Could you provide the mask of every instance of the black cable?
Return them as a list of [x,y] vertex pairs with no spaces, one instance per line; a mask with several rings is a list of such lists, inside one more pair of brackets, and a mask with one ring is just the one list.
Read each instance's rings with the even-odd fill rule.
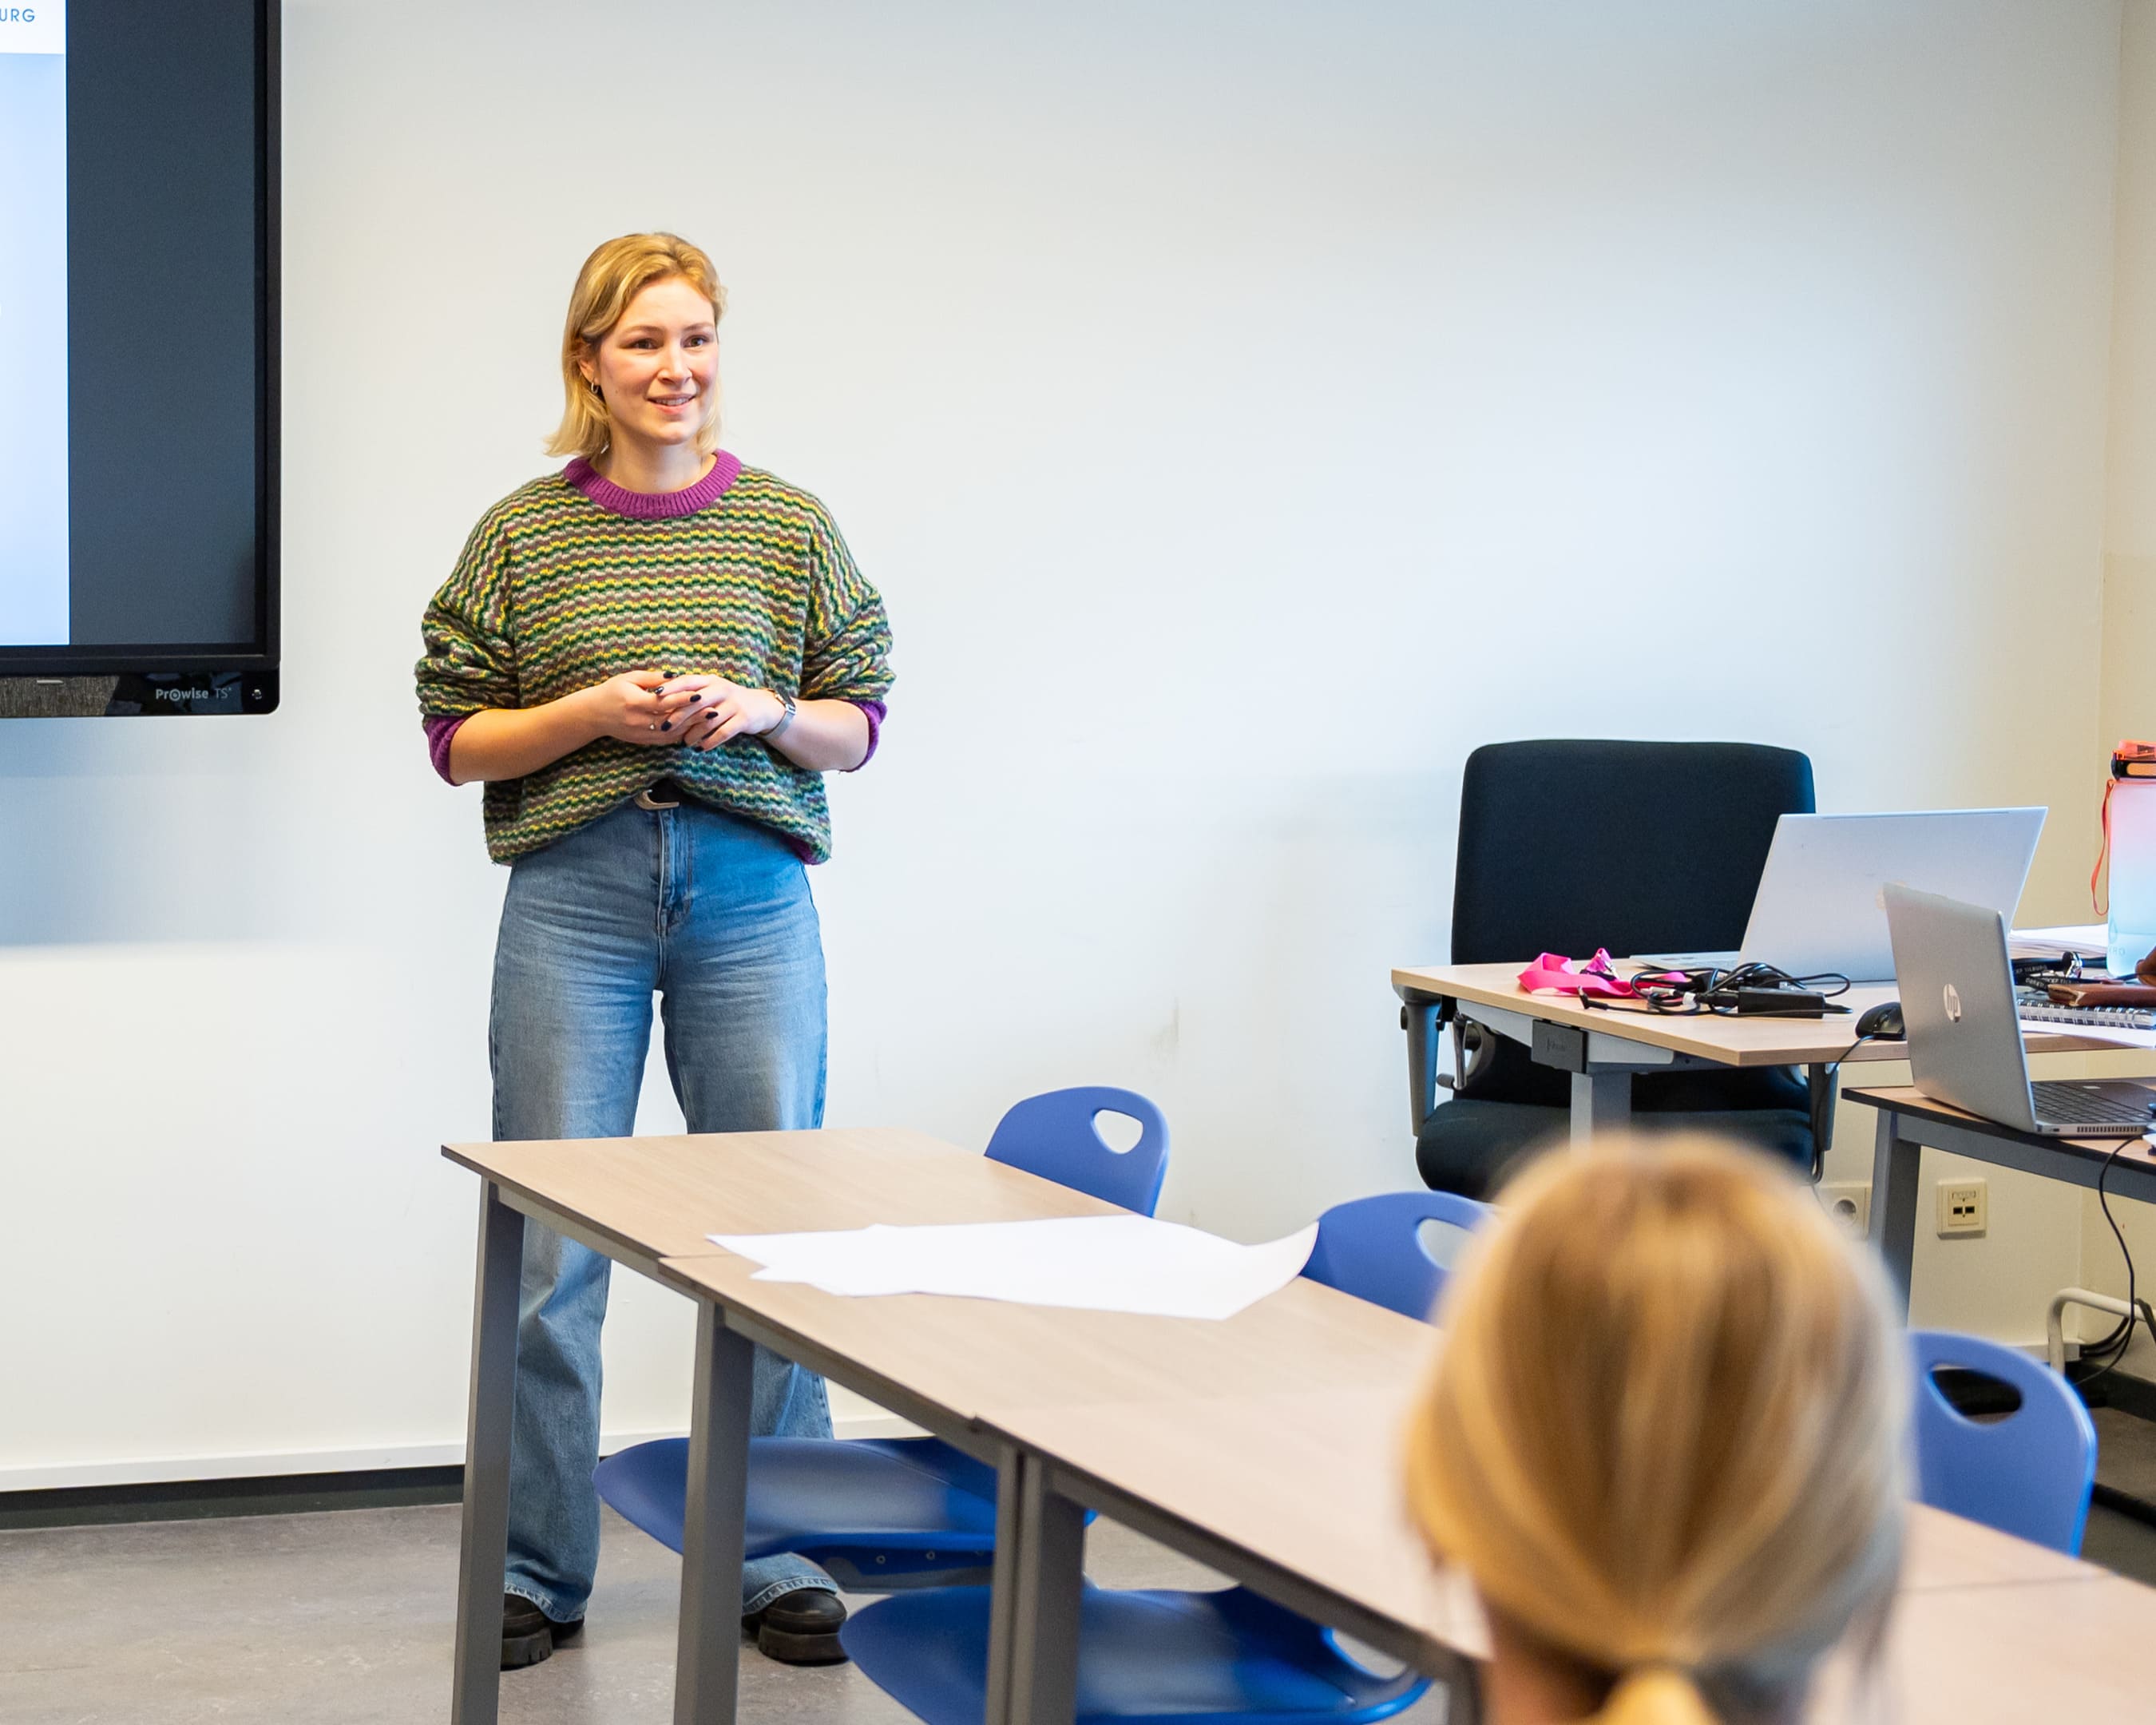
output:
[[[1797,976],[1769,963],[1750,963],[1726,970],[1708,967],[1669,972],[1640,972],[1628,978],[1636,997],[1651,1012],[1666,1015],[1738,1014],[1738,990],[1802,990],[1829,999],[1847,992],[1852,984],[1847,977],[1835,972]],[[1798,1015],[1817,1015],[1813,1010]]]
[[[1829,1115],[1837,1098],[1835,1084],[1839,1066],[1866,1043],[1877,1039],[1878,1032],[1861,1034],[1831,1061],[1825,1064],[1819,1081],[1825,1092],[1825,1096],[1808,1096],[1813,1136],[1810,1177],[1815,1193],[1824,1175],[1824,1153],[1820,1145],[1820,1127],[1823,1117]],[[1811,1091],[1815,1080],[1807,1074],[1808,1093]]]
[[[2127,1268],[2128,1312],[2112,1334],[2097,1345],[2099,1349],[2110,1348],[2109,1355],[2097,1372],[2080,1380],[2076,1387],[2083,1391],[2107,1374],[2127,1353],[2138,1314],[2148,1322],[2153,1335],[2156,1335],[2156,1316],[2138,1298],[2134,1261],[2109,1206],[2106,1183],[2108,1173],[2118,1157],[2128,1147],[2145,1142],[2142,1134],[2120,1140],[2107,1153],[2097,1184],[2100,1206],[2120,1248]],[[2084,1346],[2084,1358],[2089,1350]]]
[[1743,965],[1722,974],[1718,985],[1721,989],[1789,988],[1804,989],[1830,998],[1846,992],[1852,986],[1850,978],[1842,973],[1828,972],[1795,976],[1772,964],[1756,963]]

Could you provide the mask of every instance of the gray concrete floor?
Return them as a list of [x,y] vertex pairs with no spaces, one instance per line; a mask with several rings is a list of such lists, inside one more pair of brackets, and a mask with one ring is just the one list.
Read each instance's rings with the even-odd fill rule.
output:
[[2081,1554],[2087,1561],[2146,1584],[2156,1585],[2156,1527],[2102,1505],[2092,1505]]
[[[0,1532],[0,1720],[18,1725],[332,1725],[446,1720],[459,1516],[453,1505]],[[505,1725],[660,1725],[670,1721],[679,1560],[608,1512],[600,1574],[584,1635],[537,1667],[503,1675]],[[814,1720],[828,1725],[896,1725],[911,1717],[849,1666],[804,1669],[774,1664],[743,1643],[741,1720],[747,1725]],[[1097,1522],[1089,1535],[1088,1573],[1104,1585],[1158,1587],[1219,1585],[1218,1577],[1125,1529]],[[1442,1698],[1434,1694],[1400,1718],[1420,1725],[1443,1719]]]
[[[2101,1485],[2138,1501],[2145,1512],[2156,1512],[2156,1423],[2112,1407],[2094,1409],[2092,1416],[2098,1435],[2097,1480]],[[2098,1503],[2092,1506],[2082,1554],[2088,1560],[2144,1583],[2156,1585],[2156,1527],[2147,1520]]]

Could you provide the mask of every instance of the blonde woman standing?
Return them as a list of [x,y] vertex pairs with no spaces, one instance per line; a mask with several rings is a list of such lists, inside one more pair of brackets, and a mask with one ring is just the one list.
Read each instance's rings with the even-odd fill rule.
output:
[[[817,499],[718,449],[716,330],[725,297],[707,256],[675,235],[644,233],[607,242],[588,258],[573,290],[560,357],[567,405],[550,452],[573,459],[489,509],[425,614],[417,688],[435,767],[453,784],[480,780],[489,853],[511,869],[495,953],[490,1035],[496,1139],[620,1137],[632,1131],[656,994],[661,999],[669,1071],[691,1132],[811,1127],[821,1124],[825,1081],[825,982],[818,918],[804,870],[831,850],[823,773],[860,768],[874,751],[891,678],[885,609]],[[599,1344],[608,1260],[535,1224],[526,1224],[513,1437],[502,1665],[536,1663],[582,1624],[597,1562]],[[771,1556],[747,1565],[741,1609],[767,1654],[799,1663],[836,1660],[844,1610],[829,1575],[799,1556]],[[822,1380],[757,1350],[752,1425],[759,1434],[831,1435]]]
[[1435,1553],[1471,1576],[1491,1622],[1493,1656],[1484,1681],[1491,1725],[1798,1725],[1816,1665],[1853,1628],[1867,1666],[1875,1658],[1900,1567],[1904,1495],[1905,1365],[1879,1276],[1785,1171],[1712,1142],[1661,1138],[1544,1160],[1507,1191],[1503,1219],[1476,1242],[1441,1308],[1442,1348],[1409,1434],[1409,1505]]

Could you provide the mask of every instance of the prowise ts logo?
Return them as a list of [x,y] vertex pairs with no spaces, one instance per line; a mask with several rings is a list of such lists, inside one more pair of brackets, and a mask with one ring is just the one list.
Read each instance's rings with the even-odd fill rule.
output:
[[156,701],[177,704],[218,701],[220,698],[218,692],[213,689],[198,687],[182,688],[157,688],[152,692],[152,697]]

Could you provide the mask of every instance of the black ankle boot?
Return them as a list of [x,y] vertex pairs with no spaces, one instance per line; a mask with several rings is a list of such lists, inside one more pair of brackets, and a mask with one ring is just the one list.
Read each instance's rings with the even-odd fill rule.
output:
[[758,1650],[777,1661],[799,1665],[817,1665],[844,1662],[847,1656],[841,1647],[839,1632],[847,1616],[846,1605],[835,1594],[819,1589],[803,1588],[784,1594],[743,1619],[743,1628],[755,1631]]
[[551,1620],[536,1603],[517,1594],[505,1592],[501,1669],[506,1671],[534,1665],[548,1658],[557,1643],[570,1637],[583,1629],[582,1618],[565,1622]]

